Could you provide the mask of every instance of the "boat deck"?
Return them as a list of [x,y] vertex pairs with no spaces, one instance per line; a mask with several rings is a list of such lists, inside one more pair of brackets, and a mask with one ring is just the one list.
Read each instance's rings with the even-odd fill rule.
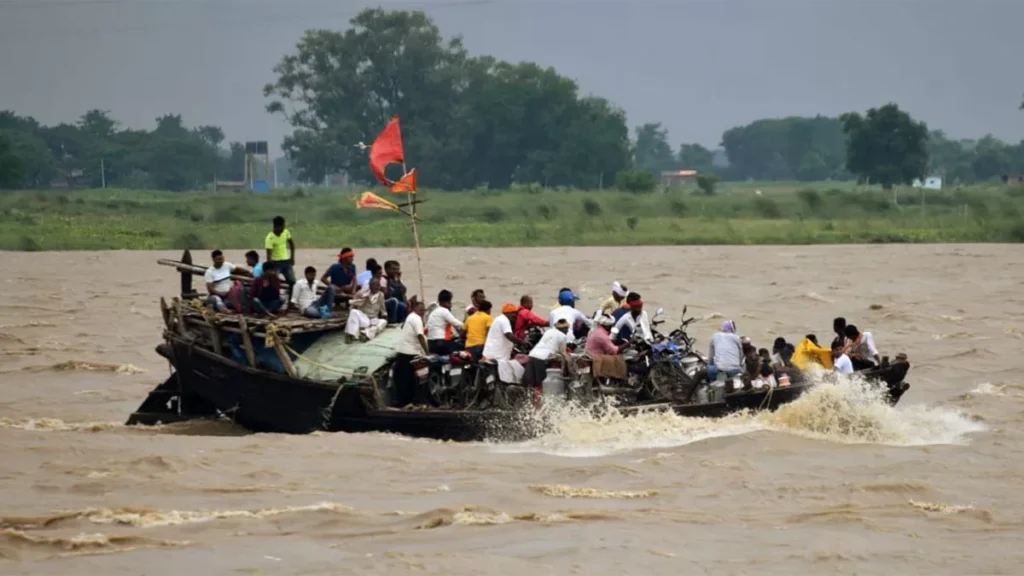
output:
[[293,334],[313,332],[323,332],[344,329],[348,316],[347,310],[338,310],[331,319],[314,319],[306,318],[296,311],[275,315],[273,318],[248,314],[230,313],[221,313],[189,300],[176,300],[171,307],[164,301],[160,302],[166,321],[177,315],[186,328],[195,325],[205,326],[212,324],[223,330],[230,332],[241,332],[246,329],[254,336],[264,337],[267,326],[272,325],[278,329],[287,331]]

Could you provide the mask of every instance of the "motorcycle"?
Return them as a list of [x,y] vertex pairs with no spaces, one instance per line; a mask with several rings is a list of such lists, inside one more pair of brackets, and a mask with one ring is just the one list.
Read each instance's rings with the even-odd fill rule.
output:
[[476,400],[470,385],[474,380],[477,366],[476,361],[470,353],[465,351],[458,351],[445,356],[435,356],[425,357],[428,363],[425,377],[421,375],[422,370],[417,372],[421,385],[425,387],[428,399],[433,406],[441,408],[462,409],[468,408]]

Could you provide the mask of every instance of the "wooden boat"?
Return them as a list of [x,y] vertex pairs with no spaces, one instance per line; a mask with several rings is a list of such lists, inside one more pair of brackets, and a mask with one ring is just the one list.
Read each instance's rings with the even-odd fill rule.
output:
[[[505,410],[448,410],[429,407],[397,408],[391,406],[389,362],[373,356],[356,369],[316,364],[303,354],[312,340],[322,340],[338,334],[346,323],[345,314],[324,321],[284,316],[273,320],[212,312],[199,303],[192,286],[193,275],[202,274],[203,268],[193,266],[187,250],[181,261],[160,261],[178,269],[182,277],[182,297],[161,301],[165,340],[155,350],[171,364],[173,372],[165,382],[155,388],[128,420],[128,425],[150,425],[202,418],[228,418],[252,431],[305,434],[316,431],[383,432],[446,440],[465,441],[492,438],[510,440],[531,436],[537,430],[523,428],[516,413]],[[624,408],[626,413],[644,409],[671,409],[683,416],[715,417],[741,410],[772,410],[797,398],[811,386],[797,383],[787,387],[732,394],[719,401],[700,404],[654,404]],[[896,363],[876,378],[889,384],[891,402],[897,402],[907,386],[902,380],[910,364]],[[381,335],[366,345],[388,337]]]

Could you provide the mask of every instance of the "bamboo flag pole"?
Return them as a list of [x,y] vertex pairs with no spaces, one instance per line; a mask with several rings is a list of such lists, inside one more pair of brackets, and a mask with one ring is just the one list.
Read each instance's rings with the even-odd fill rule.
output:
[[[421,256],[420,251],[420,243],[418,233],[418,229],[416,221],[416,202],[410,198],[410,215],[414,239],[415,255],[417,263],[417,267],[419,284],[419,296],[420,300],[425,302],[426,295],[424,289],[423,273]],[[403,172],[406,176],[408,174],[405,163],[403,161]]]

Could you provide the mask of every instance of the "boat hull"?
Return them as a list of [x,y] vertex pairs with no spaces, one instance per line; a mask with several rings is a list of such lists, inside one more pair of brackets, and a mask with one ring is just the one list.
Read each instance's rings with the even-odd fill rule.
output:
[[[202,406],[196,417],[210,417],[218,412],[251,431],[302,434],[318,431],[379,432],[454,441],[470,441],[487,439],[516,440],[536,434],[537,426],[526,428],[513,413],[494,410],[478,411],[378,408],[377,393],[370,385],[342,385],[298,379],[282,374],[251,368],[174,336],[168,336],[166,344],[157,347],[157,351],[172,363],[175,375],[151,394],[176,390],[178,402],[165,409],[163,417],[154,411],[152,397],[142,405],[151,407],[147,414],[135,413],[128,423],[150,424],[188,419],[187,406]],[[700,404],[657,404],[621,409],[627,414],[650,409],[671,409],[679,415],[689,417],[718,417],[744,410],[773,410],[796,399],[810,388],[810,384],[797,383],[791,386],[727,396],[723,401]],[[890,402],[895,404],[907,386],[901,380],[898,394],[890,394]]]

